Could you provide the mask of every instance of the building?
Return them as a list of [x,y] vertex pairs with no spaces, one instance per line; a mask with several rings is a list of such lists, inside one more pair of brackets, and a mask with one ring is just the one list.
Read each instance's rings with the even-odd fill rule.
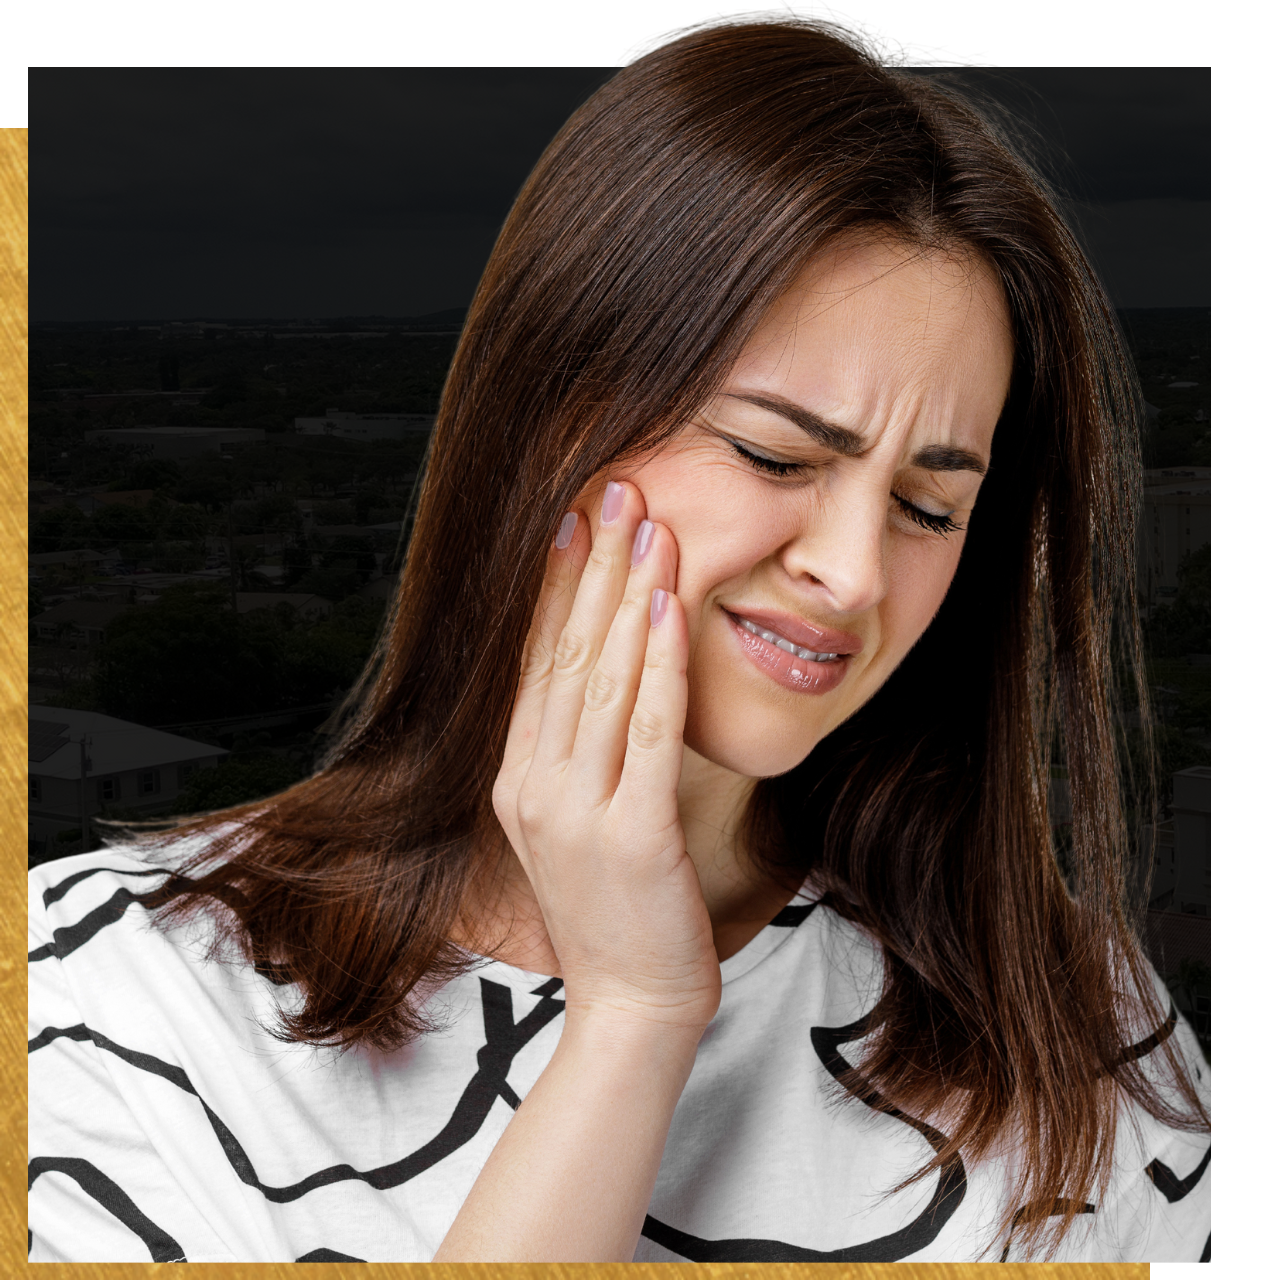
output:
[[386,602],[394,597],[398,587],[399,579],[399,573],[380,574],[361,586],[357,594],[367,599],[378,600]]
[[82,824],[107,809],[148,812],[169,809],[194,770],[214,767],[229,753],[221,748],[98,713],[39,705],[29,708],[29,860],[35,862],[58,856],[59,845],[79,840]]
[[88,571],[98,573],[108,572],[110,566],[120,562],[120,549],[100,550],[81,549],[32,554],[28,557],[29,569],[37,571],[61,568],[71,572]]
[[128,600],[118,596],[109,600],[98,601],[83,599],[66,600],[36,615],[32,620],[32,625],[38,638],[45,641],[62,641],[77,645],[95,645],[102,642],[107,627],[116,616],[130,607]]
[[1178,569],[1183,557],[1210,542],[1210,468],[1203,467],[1148,469],[1144,474],[1143,505],[1138,546],[1138,585],[1149,603],[1176,594]]
[[236,448],[264,440],[266,432],[258,428],[241,428],[157,426],[85,431],[85,442],[100,441],[128,446],[150,457],[181,461],[205,455],[233,452]]
[[329,409],[323,418],[295,418],[295,431],[302,435],[326,435],[366,442],[377,440],[402,439],[407,435],[426,434],[433,430],[436,414],[361,414]]

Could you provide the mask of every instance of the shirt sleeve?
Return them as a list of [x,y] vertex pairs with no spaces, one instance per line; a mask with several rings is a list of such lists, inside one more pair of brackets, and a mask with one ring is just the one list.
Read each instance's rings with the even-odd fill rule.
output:
[[216,1235],[169,1171],[113,1082],[101,1037],[74,1002],[58,953],[58,937],[49,924],[38,881],[33,880],[29,910],[29,1115],[28,1120],[29,1260],[33,1262],[153,1262],[238,1260]]

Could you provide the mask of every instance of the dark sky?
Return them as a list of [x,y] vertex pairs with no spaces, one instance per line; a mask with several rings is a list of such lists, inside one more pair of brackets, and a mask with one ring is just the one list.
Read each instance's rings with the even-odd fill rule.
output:
[[[578,68],[444,69],[35,69],[30,72],[32,319],[47,320],[420,315],[467,304],[503,217],[524,177],[565,117],[612,72]],[[1064,193],[1118,306],[1201,306],[1209,303],[1209,70],[1192,68],[1048,69],[937,72],[979,89],[1007,107]]]

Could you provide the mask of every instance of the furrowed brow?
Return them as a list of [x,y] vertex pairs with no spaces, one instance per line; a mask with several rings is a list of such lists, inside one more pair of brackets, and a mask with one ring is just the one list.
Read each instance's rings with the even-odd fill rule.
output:
[[[757,393],[727,393],[731,397],[782,416],[793,423],[820,444],[838,454],[855,457],[866,451],[867,442],[862,434],[832,422],[785,398]],[[955,446],[938,444],[923,447],[912,456],[911,465],[926,470],[938,472],[972,471],[982,476],[986,475],[987,465],[977,453]]]

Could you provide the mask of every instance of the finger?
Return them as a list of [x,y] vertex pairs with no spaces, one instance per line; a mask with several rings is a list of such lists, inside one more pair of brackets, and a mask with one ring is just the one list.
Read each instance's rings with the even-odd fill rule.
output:
[[664,592],[666,599],[653,605],[655,615],[662,614],[648,632],[642,675],[628,729],[626,752],[621,776],[610,807],[628,815],[644,814],[647,831],[679,830],[677,792],[684,756],[684,733],[687,704],[688,629],[683,607],[674,592]]
[[655,587],[674,590],[678,565],[678,548],[669,528],[645,521],[639,526],[633,547],[632,564],[622,600],[611,624],[601,653],[588,679],[573,751],[573,769],[588,796],[598,802],[607,802],[616,789],[626,753],[629,727],[642,675],[651,628],[651,603]]
[[553,667],[546,692],[532,767],[558,769],[570,761],[584,702],[585,690],[627,587],[635,532],[645,514],[644,498],[634,484],[609,485],[602,502],[600,523],[593,533],[590,554],[580,577],[570,613],[556,644]]
[[530,759],[536,743],[557,642],[572,609],[577,586],[591,546],[589,527],[584,512],[572,510],[563,517],[548,554],[546,572],[522,653],[520,679],[508,732],[504,767]]

